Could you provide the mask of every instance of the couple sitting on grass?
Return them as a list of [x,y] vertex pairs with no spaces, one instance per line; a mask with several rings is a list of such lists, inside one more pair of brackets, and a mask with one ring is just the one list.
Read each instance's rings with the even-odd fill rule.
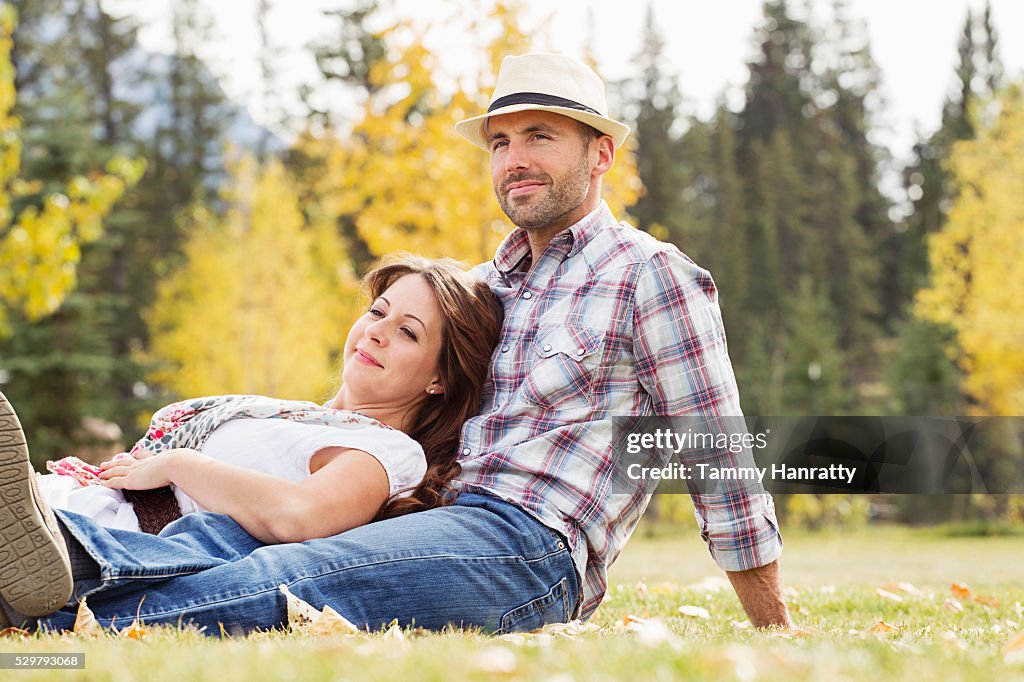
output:
[[[494,259],[465,274],[451,262],[406,257],[379,265],[364,280],[373,302],[346,339],[341,389],[326,405],[249,396],[223,396],[179,402],[158,411],[147,434],[130,452],[91,470],[66,461],[52,466],[58,475],[36,478],[13,406],[0,397],[0,623],[59,630],[73,626],[77,602],[86,596],[98,622],[194,623],[212,634],[274,628],[286,623],[286,598],[280,586],[318,608],[327,604],[356,624],[373,630],[394,620],[435,630],[454,625],[505,634],[591,616],[605,595],[607,571],[639,522],[655,484],[650,478],[622,483],[611,423],[614,415],[693,415],[710,420],[741,413],[712,277],[675,248],[616,220],[601,199],[601,182],[630,129],[608,117],[603,83],[586,65],[560,55],[532,54],[504,59],[488,112],[457,124],[457,133],[489,152],[495,197],[516,228],[500,245]],[[701,535],[756,626],[790,625],[777,571],[781,544],[770,495],[693,493]]]

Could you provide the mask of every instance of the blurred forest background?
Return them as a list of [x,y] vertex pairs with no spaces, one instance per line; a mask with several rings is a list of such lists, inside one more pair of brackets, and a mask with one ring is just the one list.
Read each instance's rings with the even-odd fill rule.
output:
[[[357,114],[340,116],[309,103],[303,130],[288,144],[261,127],[225,95],[197,49],[217,37],[200,0],[177,0],[173,23],[174,55],[147,54],[137,43],[138,19],[109,14],[100,0],[14,0],[0,3],[0,388],[17,407],[37,463],[69,454],[96,458],[132,444],[155,408],[181,397],[225,393],[255,393],[323,401],[333,389],[345,332],[360,309],[357,279],[375,258],[398,249],[474,263],[487,260],[510,226],[493,199],[486,156],[454,135],[453,122],[485,109],[500,57],[541,48],[514,1],[479,7],[470,27],[491,38],[484,66],[474,78],[452,81],[423,44],[427,21],[398,21],[381,29],[375,3],[350,4],[324,17],[322,39],[311,46],[325,86],[345,88]],[[784,0],[768,0],[750,40],[755,49],[741,109],[721,105],[707,120],[682,114],[679,78],[663,68],[663,36],[650,10],[633,77],[609,84],[614,112],[635,128],[606,183],[606,197],[614,212],[661,239],[672,242],[715,275],[745,412],[752,415],[1023,415],[1024,400],[1024,81],[1000,68],[997,23],[990,10],[966,14],[958,44],[934,47],[958,52],[940,128],[917,141],[911,159],[897,159],[872,140],[881,108],[878,73],[862,25],[834,0],[827,25],[811,23]],[[1021,525],[1024,513],[1021,496],[800,496],[778,500],[788,522],[812,526],[863,523],[876,516],[908,522],[973,521]],[[685,497],[657,496],[652,517],[685,519]],[[281,94],[269,41],[260,62],[268,102]],[[997,462],[1024,462],[1021,432],[1009,433]],[[255,21],[265,30],[271,0],[261,0]]]

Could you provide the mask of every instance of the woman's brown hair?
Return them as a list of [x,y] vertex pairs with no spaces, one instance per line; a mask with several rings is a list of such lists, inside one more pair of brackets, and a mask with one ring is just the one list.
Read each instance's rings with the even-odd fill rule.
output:
[[362,284],[373,301],[401,277],[412,274],[421,276],[434,293],[442,313],[442,342],[438,362],[438,373],[443,392],[426,396],[407,433],[423,446],[427,464],[426,474],[409,496],[392,498],[383,507],[377,519],[389,518],[444,505],[452,499],[450,483],[462,470],[456,459],[461,427],[465,421],[478,413],[483,385],[490,365],[492,350],[499,340],[504,313],[501,303],[485,283],[475,280],[464,271],[458,262],[448,258],[432,259],[406,254],[399,254],[388,258],[365,275]]

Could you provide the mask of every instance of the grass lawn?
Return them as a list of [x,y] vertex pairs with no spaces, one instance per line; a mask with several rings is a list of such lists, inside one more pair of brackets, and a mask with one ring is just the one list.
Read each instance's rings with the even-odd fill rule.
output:
[[[532,680],[558,682],[601,680],[889,680],[1024,680],[1024,649],[1007,648],[1007,643],[1024,631],[1024,537],[948,538],[927,530],[872,528],[844,534],[787,534],[782,567],[791,609],[804,631],[785,633],[751,631],[737,601],[695,533],[636,536],[611,571],[609,597],[587,627],[567,627],[538,634],[491,637],[462,633],[422,634],[414,632],[320,638],[273,632],[230,641],[210,640],[194,633],[152,630],[140,641],[122,638],[84,640],[73,636],[15,637],[0,640],[0,652],[86,652],[86,670],[3,672],[0,679],[217,680],[295,679],[300,680]],[[956,595],[950,586],[955,581],[967,586]]]

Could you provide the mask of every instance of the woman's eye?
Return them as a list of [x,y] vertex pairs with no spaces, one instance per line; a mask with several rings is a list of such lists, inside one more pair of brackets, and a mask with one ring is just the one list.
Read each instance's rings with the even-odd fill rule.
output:
[[407,337],[416,342],[417,337],[411,329],[407,327],[402,327],[401,330]]
[[369,314],[375,317],[384,317],[384,312],[376,308],[371,308],[368,312],[369,312]]

